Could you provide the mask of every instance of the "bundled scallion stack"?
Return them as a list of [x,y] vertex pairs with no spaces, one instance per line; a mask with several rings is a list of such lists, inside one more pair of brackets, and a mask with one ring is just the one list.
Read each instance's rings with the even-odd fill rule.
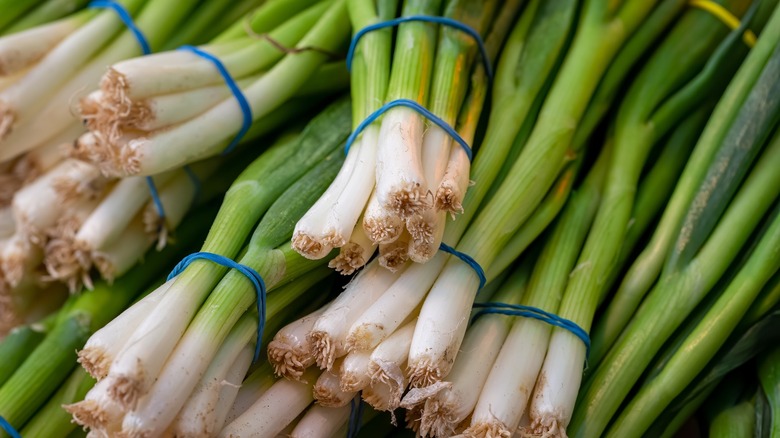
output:
[[[11,56],[10,43],[24,42],[27,48],[0,89],[7,160],[0,169],[8,185],[0,214],[0,304],[35,322],[15,328],[0,346],[0,415],[25,436],[62,437],[80,425],[101,436],[310,437],[385,436],[404,426],[420,437],[577,437],[672,436],[687,423],[717,434],[776,431],[780,422],[777,349],[780,295],[780,0],[439,0],[245,0],[233,5],[213,0],[178,6],[158,0],[124,0],[123,4],[140,28],[153,34],[155,53],[139,57],[138,39],[119,27],[89,42],[87,54],[66,43],[85,39],[86,29],[119,24],[93,8],[31,31],[0,40],[0,56]],[[79,79],[92,82],[73,90],[85,128],[54,112],[56,99]],[[47,65],[69,66],[58,84],[35,85]],[[264,138],[260,149],[243,145],[289,120],[291,127]],[[349,82],[351,96],[329,98]],[[298,117],[322,103],[314,117]],[[84,283],[92,290],[68,297]],[[209,202],[224,192],[220,208]],[[136,263],[156,239],[159,245]]]

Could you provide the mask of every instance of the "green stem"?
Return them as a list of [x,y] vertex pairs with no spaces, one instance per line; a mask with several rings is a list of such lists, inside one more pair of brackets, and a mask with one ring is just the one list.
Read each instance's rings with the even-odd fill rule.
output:
[[770,436],[774,438],[780,436],[780,348],[776,347],[760,359],[758,373],[761,385],[771,407],[771,423]]
[[25,359],[40,343],[45,338],[46,333],[27,325],[14,328],[0,343],[0,357],[2,357],[2,361],[0,361],[0,387],[10,378],[18,367],[23,363]]
[[609,430],[611,436],[621,437],[626,433],[642,433],[672,400],[693,380],[717,352],[737,325],[766,282],[780,267],[780,214],[775,210],[772,223],[743,267],[697,326],[690,334],[660,373],[644,384]]
[[717,227],[695,259],[683,270],[663,277],[645,300],[593,376],[586,391],[580,393],[579,401],[569,429],[578,436],[591,436],[601,432],[617,409],[625,396],[663,344],[720,278],[772,202],[776,199],[780,190],[780,176],[775,170],[780,164],[780,134],[766,151],[720,220]]
[[2,0],[0,3],[0,11],[3,11],[0,15],[0,31],[9,24],[38,5],[43,0]]
[[87,393],[95,385],[95,380],[86,373],[81,367],[77,367],[70,375],[60,388],[23,428],[20,432],[23,437],[61,437],[77,429],[77,424],[73,423],[71,415],[62,408],[63,405],[71,404],[83,400]]
[[[18,32],[39,26],[66,16],[86,6],[89,0],[47,0],[47,1],[26,14],[3,31],[4,35]],[[15,3],[23,4],[30,2],[17,0]],[[2,17],[6,18],[6,10],[2,8],[3,12]]]

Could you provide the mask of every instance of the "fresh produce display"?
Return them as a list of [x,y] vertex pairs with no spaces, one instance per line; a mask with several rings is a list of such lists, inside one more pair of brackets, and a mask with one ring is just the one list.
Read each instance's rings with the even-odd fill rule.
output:
[[780,0],[0,0],[0,437],[452,437],[780,437]]

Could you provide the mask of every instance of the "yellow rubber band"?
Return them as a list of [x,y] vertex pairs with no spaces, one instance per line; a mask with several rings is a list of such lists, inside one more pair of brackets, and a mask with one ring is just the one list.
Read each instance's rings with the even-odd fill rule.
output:
[[[701,9],[710,13],[733,30],[737,29],[740,25],[739,19],[721,5],[711,0],[689,0],[689,5]],[[750,30],[746,30],[743,35],[743,40],[747,46],[751,48],[755,45],[757,38],[755,34]]]

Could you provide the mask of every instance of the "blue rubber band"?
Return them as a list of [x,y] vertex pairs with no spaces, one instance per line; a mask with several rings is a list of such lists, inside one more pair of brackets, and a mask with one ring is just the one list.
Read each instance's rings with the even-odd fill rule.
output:
[[572,321],[561,317],[557,315],[532,306],[519,305],[496,302],[487,302],[485,303],[475,303],[473,307],[483,309],[474,316],[475,319],[483,314],[500,314],[514,316],[528,317],[542,321],[554,326],[562,328],[569,331],[581,340],[586,347],[587,355],[589,354],[591,344],[589,334],[581,327]]
[[155,183],[151,176],[148,176],[145,178],[154,204],[160,218],[163,219],[165,218],[164,210],[161,199]]
[[364,408],[364,405],[361,400],[362,392],[358,392],[356,396],[350,401],[350,405],[351,409],[348,423],[347,438],[355,438],[360,430]]
[[223,152],[223,155],[229,153],[233,150],[248,131],[252,124],[253,116],[251,106],[238,85],[219,58],[194,46],[189,45],[180,46],[178,50],[184,50],[189,51],[211,62],[217,68],[225,83],[232,93],[239,105],[243,115],[242,127],[233,139]]
[[451,27],[466,33],[474,39],[480,51],[487,76],[492,80],[493,76],[493,71],[486,47],[480,34],[473,28],[463,23],[448,17],[421,15],[411,15],[413,16],[401,17],[369,25],[356,32],[351,41],[346,60],[348,70],[351,70],[351,66],[358,41],[367,33],[377,30],[390,27],[394,27],[407,22],[429,22],[443,25]]
[[111,9],[116,12],[118,16],[123,23],[133,34],[142,50],[143,55],[147,55],[152,53],[149,43],[141,30],[136,26],[130,13],[118,2],[110,0],[96,0],[89,3],[88,7],[98,9]]
[[475,259],[468,255],[457,250],[442,242],[440,245],[439,249],[443,251],[453,255],[461,260],[470,266],[475,272],[479,278],[480,283],[479,285],[479,289],[483,288],[487,282],[485,273],[483,269]]
[[192,261],[200,259],[207,260],[232,269],[236,270],[250,280],[257,294],[257,304],[258,318],[257,339],[254,356],[254,361],[258,360],[261,350],[261,344],[266,316],[266,287],[264,281],[258,272],[248,266],[240,264],[229,258],[218,254],[206,252],[196,252],[185,257],[176,265],[166,279],[170,280],[178,275],[191,264]]
[[386,112],[392,108],[401,106],[410,108],[418,112],[438,126],[454,139],[460,145],[467,155],[470,161],[473,159],[472,149],[468,144],[457,132],[457,131],[443,120],[415,101],[408,99],[397,99],[387,103],[372,113],[358,125],[356,129],[351,133],[346,142],[345,150],[345,154],[348,154],[350,148],[353,143],[361,132]]
[[19,433],[4,417],[0,416],[0,429],[1,429],[7,433],[11,438],[21,438],[21,435]]

